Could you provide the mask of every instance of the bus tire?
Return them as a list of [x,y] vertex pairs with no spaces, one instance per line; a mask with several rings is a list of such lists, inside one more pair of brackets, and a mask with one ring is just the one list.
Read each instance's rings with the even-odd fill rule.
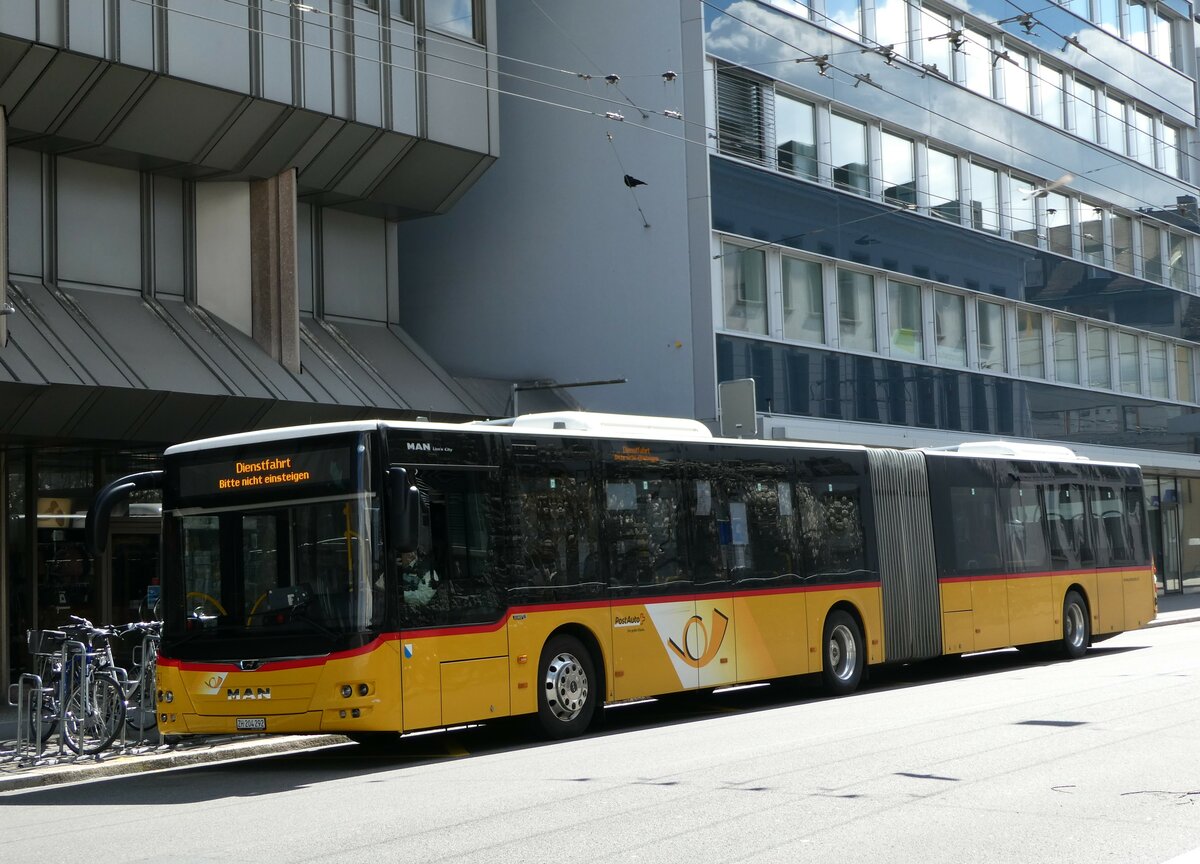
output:
[[865,661],[865,652],[861,631],[855,619],[846,611],[838,609],[831,612],[826,619],[823,636],[822,663],[822,676],[825,689],[832,695],[839,696],[854,692],[861,683]]
[[1063,632],[1059,652],[1068,659],[1075,659],[1084,655],[1090,643],[1090,625],[1087,607],[1081,595],[1076,590],[1070,590],[1065,595],[1062,620]]
[[587,729],[594,715],[598,698],[596,687],[595,665],[587,650],[579,640],[563,633],[548,641],[542,652],[538,673],[538,717],[541,730],[548,738],[561,739],[580,735]]

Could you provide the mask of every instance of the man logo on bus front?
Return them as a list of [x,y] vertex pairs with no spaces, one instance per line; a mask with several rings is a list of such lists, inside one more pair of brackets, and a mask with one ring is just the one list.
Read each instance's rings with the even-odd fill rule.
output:
[[[672,639],[668,639],[668,646],[680,660],[692,667],[698,669],[708,665],[716,656],[721,646],[728,627],[729,618],[719,610],[713,609],[713,627],[711,638],[701,616],[694,615],[685,623],[681,639],[683,648]],[[689,631],[698,627],[695,652]]]

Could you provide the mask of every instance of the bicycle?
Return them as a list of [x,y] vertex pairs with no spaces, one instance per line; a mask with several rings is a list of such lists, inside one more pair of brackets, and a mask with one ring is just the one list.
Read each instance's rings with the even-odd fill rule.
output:
[[161,621],[138,621],[117,629],[122,637],[134,636],[140,638],[140,643],[133,648],[132,664],[125,688],[126,721],[130,727],[143,733],[157,726],[156,699],[156,664],[157,648],[161,635]]
[[74,623],[54,631],[31,631],[29,636],[43,684],[42,692],[30,704],[31,729],[37,730],[40,713],[41,735],[37,744],[40,749],[57,728],[63,741],[74,753],[91,756],[109,747],[119,734],[126,717],[125,693],[118,676],[119,670],[112,658],[111,640],[120,634],[112,627],[96,627],[86,619],[70,616]]

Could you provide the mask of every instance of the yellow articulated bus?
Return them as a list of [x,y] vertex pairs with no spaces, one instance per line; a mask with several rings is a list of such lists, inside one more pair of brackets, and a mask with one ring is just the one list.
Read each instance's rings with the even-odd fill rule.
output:
[[696,421],[566,412],[484,423],[352,422],[261,431],[177,445],[166,450],[163,470],[124,477],[102,490],[87,522],[93,544],[105,536],[110,508],[132,489],[162,487],[162,639],[158,665],[157,717],[165,734],[409,732],[518,715],[535,716],[551,738],[580,734],[607,703],[815,673],[835,695],[855,691],[867,667],[1011,646],[1040,646],[1076,658],[1094,641],[1148,623],[1156,605],[1139,468],[1080,459],[1064,448],[990,442],[936,451],[717,439]]

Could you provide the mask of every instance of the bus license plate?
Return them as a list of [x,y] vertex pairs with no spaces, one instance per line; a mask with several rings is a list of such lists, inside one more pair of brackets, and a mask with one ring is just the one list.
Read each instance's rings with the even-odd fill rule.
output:
[[248,731],[253,730],[262,731],[266,731],[266,722],[265,718],[236,718],[235,725],[236,730],[243,731]]

